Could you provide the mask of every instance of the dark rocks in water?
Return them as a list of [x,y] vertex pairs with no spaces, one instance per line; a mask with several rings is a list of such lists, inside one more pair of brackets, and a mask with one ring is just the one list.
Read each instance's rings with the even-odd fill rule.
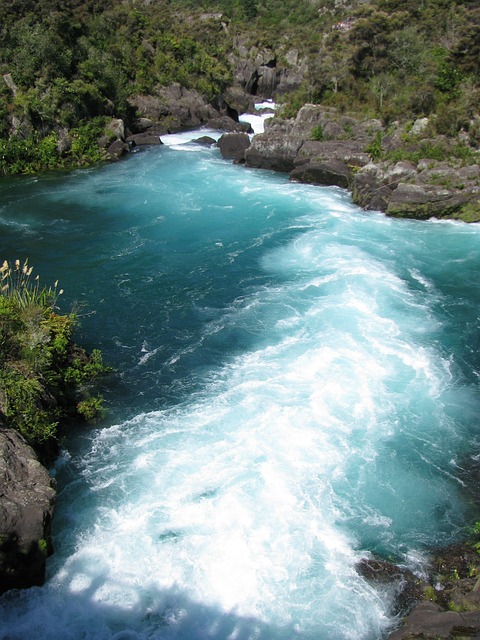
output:
[[288,133],[283,133],[269,130],[267,132],[255,136],[250,147],[245,153],[246,165],[251,167],[274,170],[287,173],[293,170],[294,166],[294,161],[303,142],[302,138],[294,136]]
[[428,640],[455,639],[459,640],[469,638],[480,638],[480,611],[446,611],[434,602],[424,601],[417,605],[405,620],[403,627],[389,636],[389,640],[410,640],[417,638]]
[[117,161],[123,156],[130,151],[129,144],[118,139],[108,146],[107,151],[108,156],[111,161]]
[[163,144],[158,133],[150,130],[143,133],[133,134],[127,137],[126,141],[133,146],[158,145]]
[[192,141],[192,142],[201,146],[211,146],[215,144],[216,144],[216,140],[212,138],[209,136],[202,136],[193,140]]
[[250,137],[245,133],[227,133],[222,135],[218,141],[218,145],[220,149],[223,158],[228,159],[233,159],[236,163],[244,162],[246,150],[250,147]]
[[426,219],[434,217],[446,217],[460,210],[469,200],[466,192],[452,190],[433,185],[424,185],[404,183],[400,183],[393,191],[387,206],[386,211],[387,215],[398,217],[413,217],[417,219]]
[[239,122],[233,119],[228,116],[224,115],[225,116],[220,116],[210,119],[205,124],[206,128],[222,131],[234,133],[234,132],[241,133],[253,133],[250,123],[243,122]]
[[356,118],[343,115],[334,109],[315,105],[303,105],[295,119],[282,120],[278,117],[266,123],[264,133],[254,137],[245,157],[246,166],[289,172],[293,180],[326,186],[335,185],[349,189],[354,202],[365,209],[383,211],[389,216],[421,219],[448,218],[474,222],[480,222],[480,164],[472,164],[466,167],[454,155],[457,141],[439,137],[438,147],[444,150],[446,160],[441,162],[431,159],[390,161],[388,153],[395,152],[392,157],[404,155],[413,159],[423,151],[427,152],[436,142],[421,139],[405,148],[402,138],[406,129],[397,123],[394,132],[387,132],[379,120]]
[[428,583],[423,583],[423,595],[415,597],[416,602],[410,602],[411,608],[401,627],[388,636],[388,640],[410,640],[414,638],[421,638],[425,640],[473,638],[480,639],[480,557],[472,544],[456,544],[437,551],[429,566],[430,579]]
[[363,558],[356,566],[357,571],[361,575],[368,581],[378,587],[379,585],[390,587],[394,596],[395,602],[395,614],[404,613],[417,601],[423,596],[424,590],[426,583],[413,574],[410,570],[387,561],[374,558]]
[[254,108],[254,97],[249,94],[240,86],[236,85],[226,89],[219,102],[219,108],[220,112],[225,112],[227,116],[238,122],[239,115],[250,111]]
[[353,176],[352,193],[354,202],[366,210],[371,210],[386,211],[393,190],[391,186],[380,184],[377,175],[377,166],[371,163],[364,167]]
[[352,171],[345,163],[337,160],[329,162],[319,162],[321,163],[312,162],[302,164],[294,168],[290,175],[290,180],[313,184],[328,186],[336,186],[349,188],[352,176]]
[[55,482],[39,461],[34,451],[15,430],[0,428],[0,594],[14,588],[25,588],[43,584],[45,577],[45,560],[52,553],[51,535],[51,523],[56,497]]

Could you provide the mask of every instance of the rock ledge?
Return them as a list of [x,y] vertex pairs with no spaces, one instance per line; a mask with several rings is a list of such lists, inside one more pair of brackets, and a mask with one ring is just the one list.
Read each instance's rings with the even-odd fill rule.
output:
[[0,594],[14,588],[25,588],[43,584],[45,577],[45,561],[52,551],[51,538],[51,524],[56,498],[55,481],[39,461],[34,451],[18,433],[12,429],[0,428]]

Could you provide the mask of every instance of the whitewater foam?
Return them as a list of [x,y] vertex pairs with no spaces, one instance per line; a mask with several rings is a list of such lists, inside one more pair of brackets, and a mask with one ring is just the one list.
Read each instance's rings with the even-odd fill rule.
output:
[[450,542],[463,525],[461,460],[475,452],[479,394],[468,376],[474,371],[478,289],[479,231],[472,227],[393,220],[356,209],[345,191],[289,184],[286,177],[230,165],[213,149],[181,154],[177,137],[124,163],[67,177],[58,191],[38,185],[43,217],[66,220],[57,235],[46,233],[30,245],[20,230],[18,240],[8,230],[11,248],[31,252],[53,272],[64,266],[65,289],[96,302],[101,312],[84,318],[84,331],[121,373],[107,399],[114,418],[93,432],[71,433],[56,471],[60,489],[55,524],[55,553],[49,560],[46,586],[3,596],[0,637],[7,639],[183,640],[239,638],[262,640],[378,640],[392,622],[393,589],[370,586],[355,569],[359,559],[373,553],[395,558],[416,571],[423,571],[428,545]]

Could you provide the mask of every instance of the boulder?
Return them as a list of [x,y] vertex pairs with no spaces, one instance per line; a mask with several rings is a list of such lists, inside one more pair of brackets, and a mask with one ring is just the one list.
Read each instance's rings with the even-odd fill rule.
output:
[[459,612],[455,611],[445,611],[435,602],[424,601],[417,605],[404,621],[403,627],[391,634],[387,640],[410,640],[414,638],[421,638],[425,640],[437,640],[455,638],[473,637],[478,638],[480,633],[480,611]]
[[155,123],[154,123],[152,119],[144,117],[136,118],[132,123],[132,133],[142,133],[153,127]]
[[338,186],[344,188],[348,188],[350,184],[352,176],[352,172],[346,164],[337,160],[333,160],[329,162],[310,162],[301,164],[294,169],[290,174],[290,179],[296,181],[313,184],[328,186]]
[[234,132],[253,133],[250,123],[236,121],[228,116],[224,115],[213,118],[206,121],[205,126],[210,129],[221,131],[230,132]]
[[423,595],[426,584],[409,570],[405,568],[382,559],[371,557],[361,559],[357,564],[356,568],[359,574],[378,588],[383,588],[392,591],[395,597],[394,612],[396,614],[408,611],[411,607],[412,603],[416,603]]
[[410,134],[414,136],[421,135],[427,128],[429,124],[429,118],[425,117],[421,118],[420,118],[415,121],[410,132]]
[[283,133],[279,133],[269,129],[266,133],[256,135],[253,139],[251,146],[246,150],[245,155],[246,165],[250,167],[260,168],[274,170],[282,172],[289,172],[293,170],[294,166],[294,161],[303,143],[303,138]]
[[235,85],[226,89],[226,90],[222,97],[221,111],[225,110],[230,117],[237,115],[234,119],[238,120],[238,116],[242,113],[245,113],[253,109],[254,103],[253,97],[249,94],[239,85]]
[[386,168],[383,173],[383,181],[390,186],[396,186],[401,182],[405,182],[416,179],[417,175],[417,168],[412,162],[406,161],[400,161],[393,165]]
[[201,146],[207,146],[209,147],[215,144],[216,144],[216,140],[212,138],[209,136],[202,136],[200,137],[192,140],[192,142]]
[[33,450],[17,432],[3,427],[0,431],[0,594],[12,588],[25,588],[43,584],[45,577],[45,564],[47,556],[52,552],[51,535],[51,523],[56,497],[55,482],[41,464]]
[[147,120],[163,125],[165,129],[164,134],[201,126],[207,121],[219,115],[218,111],[209,104],[204,97],[195,91],[184,88],[178,82],[169,86],[158,89],[155,95],[138,95],[129,99],[129,104],[137,113],[136,123]]
[[369,163],[354,174],[352,186],[352,198],[354,203],[367,210],[385,211],[392,195],[392,189],[390,186],[383,184],[383,170],[377,165],[373,163]]
[[115,137],[120,140],[125,140],[125,126],[123,120],[119,119],[112,119],[108,124],[106,128],[108,132],[112,132]]
[[133,146],[155,145],[159,145],[163,144],[158,133],[153,131],[148,131],[144,133],[133,134],[127,137],[126,142]]
[[451,217],[465,206],[469,200],[467,194],[463,192],[430,185],[400,183],[393,191],[386,210],[386,215],[394,217],[407,217],[419,219],[426,219],[434,217],[441,218]]
[[227,133],[222,135],[218,141],[218,145],[220,149],[223,158],[232,159],[236,162],[243,162],[245,159],[245,153],[251,144],[249,136],[245,133]]
[[302,146],[294,163],[297,165],[307,160],[311,162],[323,162],[335,160],[340,161],[346,165],[360,167],[367,165],[370,161],[369,154],[365,152],[362,144],[354,140],[331,140],[319,142],[317,141],[308,140]]
[[112,161],[117,161],[124,155],[129,152],[130,149],[128,143],[124,142],[118,139],[108,146],[107,150],[108,158]]

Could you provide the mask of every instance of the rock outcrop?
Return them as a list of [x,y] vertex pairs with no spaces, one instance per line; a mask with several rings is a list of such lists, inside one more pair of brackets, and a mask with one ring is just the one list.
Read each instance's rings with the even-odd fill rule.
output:
[[132,133],[145,131],[145,121],[149,120],[156,125],[157,131],[163,128],[162,133],[171,133],[185,129],[199,127],[212,118],[218,117],[219,112],[206,102],[205,98],[195,91],[186,89],[179,84],[173,84],[167,87],[161,88],[153,96],[138,95],[129,99],[129,105],[135,111],[136,117],[132,122]]
[[247,166],[284,172],[289,172],[293,170],[294,166],[294,161],[303,143],[303,138],[287,133],[283,133],[279,131],[274,132],[270,131],[254,137],[251,145],[245,154],[245,162]]
[[411,640],[418,638],[425,640],[435,640],[469,638],[480,638],[480,610],[472,611],[446,611],[434,602],[424,601],[416,606],[406,619],[402,628],[390,635],[388,640]]
[[307,69],[306,61],[300,57],[298,50],[281,46],[275,51],[271,48],[252,43],[243,36],[238,36],[235,41],[229,57],[229,61],[234,71],[235,86],[244,90],[246,94],[269,98],[298,89],[304,79]]
[[388,636],[388,640],[411,640],[418,638],[425,640],[458,640],[462,638],[480,638],[480,557],[472,543],[452,545],[436,552],[427,568],[428,575],[417,576],[408,570],[386,561],[373,558],[366,558],[357,565],[357,571],[367,580],[383,590],[390,591],[394,596],[394,608],[392,614],[398,616],[405,616],[399,627]]
[[233,159],[235,163],[243,162],[245,157],[245,151],[250,147],[250,137],[245,133],[227,133],[222,135],[218,141],[218,145],[223,158],[229,159]]
[[[460,141],[443,138],[433,139],[423,138],[426,126],[424,119],[414,124],[412,130],[419,132],[416,138],[409,133],[408,146],[403,142],[407,135],[403,127],[397,123],[393,133],[384,129],[379,121],[345,116],[332,109],[314,105],[305,105],[294,120],[275,119],[266,123],[264,133],[254,137],[250,146],[245,152],[246,166],[288,172],[292,180],[326,186],[337,186],[349,189],[355,203],[367,210],[381,210],[389,216],[421,219],[436,218],[452,218],[472,222],[480,222],[480,151],[466,148],[469,164],[461,157],[455,157]],[[443,153],[446,159],[441,161],[434,158]],[[397,160],[403,154],[405,159]]]
[[31,586],[43,584],[45,577],[45,561],[52,551],[50,531],[56,496],[55,483],[38,459],[34,451],[16,431],[1,427],[0,432],[0,593],[15,588],[27,588]]

